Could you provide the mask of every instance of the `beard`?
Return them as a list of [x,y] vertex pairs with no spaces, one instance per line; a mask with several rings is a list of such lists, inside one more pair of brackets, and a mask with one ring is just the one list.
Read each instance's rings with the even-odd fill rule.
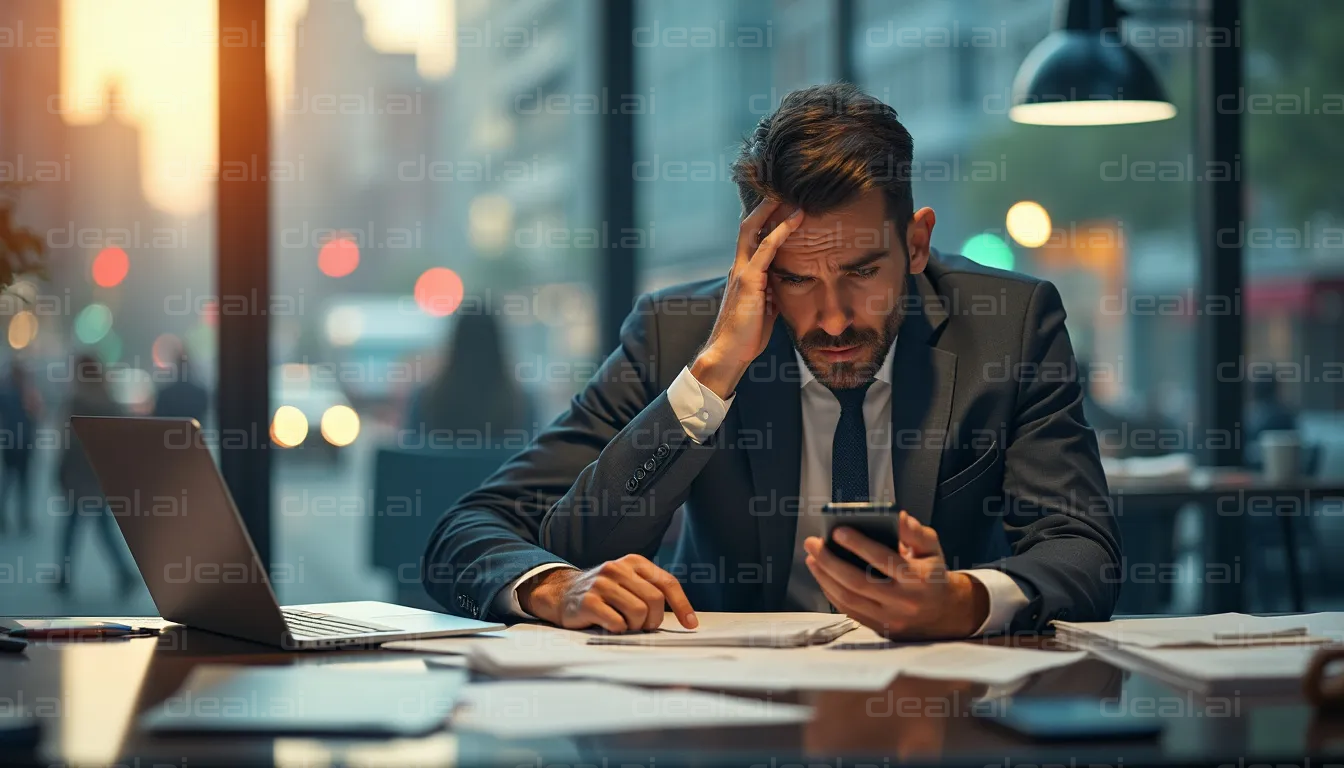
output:
[[[839,335],[833,336],[818,328],[799,338],[789,324],[785,323],[794,344],[807,367],[816,379],[829,389],[848,389],[868,384],[873,380],[885,361],[903,321],[903,314],[898,302],[879,329],[849,327]],[[819,348],[840,348],[858,346],[860,353],[856,360],[832,362],[821,359],[815,351]]]

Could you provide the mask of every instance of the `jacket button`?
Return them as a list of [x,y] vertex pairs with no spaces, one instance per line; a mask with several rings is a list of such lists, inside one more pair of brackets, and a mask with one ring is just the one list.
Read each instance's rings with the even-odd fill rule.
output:
[[635,479],[631,478],[632,479],[628,479],[625,485],[625,490],[632,493],[637,490],[639,484]]
[[638,481],[642,480],[647,476],[645,470],[642,468],[637,468],[633,474],[634,480]]
[[671,453],[668,444],[664,443],[657,447],[654,454],[656,458],[665,458]]
[[647,471],[652,472],[656,468],[657,464],[653,459],[648,459],[643,465],[643,469]]

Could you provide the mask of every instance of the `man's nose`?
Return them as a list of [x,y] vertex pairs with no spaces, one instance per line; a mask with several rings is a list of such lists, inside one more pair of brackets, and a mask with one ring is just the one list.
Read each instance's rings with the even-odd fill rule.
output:
[[852,318],[849,309],[844,305],[838,292],[833,289],[829,289],[824,292],[820,309],[819,325],[823,331],[832,336],[838,336],[850,326]]

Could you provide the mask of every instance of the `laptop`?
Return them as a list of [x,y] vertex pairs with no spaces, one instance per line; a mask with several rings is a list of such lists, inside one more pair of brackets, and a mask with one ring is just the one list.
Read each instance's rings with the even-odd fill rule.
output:
[[101,484],[102,491],[161,616],[182,625],[289,649],[304,650],[374,645],[397,640],[467,635],[502,629],[503,625],[374,601],[279,606],[268,575],[194,419],[74,416],[70,423]]

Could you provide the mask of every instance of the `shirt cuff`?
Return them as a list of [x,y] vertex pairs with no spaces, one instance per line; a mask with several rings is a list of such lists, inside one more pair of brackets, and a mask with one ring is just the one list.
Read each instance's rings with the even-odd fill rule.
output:
[[986,619],[973,635],[977,636],[1006,629],[1016,614],[1028,605],[1029,601],[1022,589],[1011,576],[1001,571],[993,569],[974,569],[961,571],[984,585],[988,593],[989,601],[989,611]]
[[714,434],[722,423],[735,397],[731,395],[726,402],[711,390],[700,383],[686,366],[667,389],[668,401],[688,437],[698,444],[703,444]]
[[526,619],[537,618],[522,609],[517,596],[517,589],[528,580],[543,573],[560,568],[573,568],[573,566],[563,563],[553,562],[537,566],[526,572],[497,594],[492,606],[492,611],[495,615],[507,618]]

